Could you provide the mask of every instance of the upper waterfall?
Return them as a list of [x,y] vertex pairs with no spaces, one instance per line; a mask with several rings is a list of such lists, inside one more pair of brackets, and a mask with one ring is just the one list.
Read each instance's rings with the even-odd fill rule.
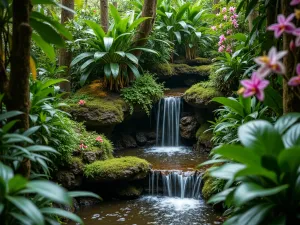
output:
[[157,136],[156,141],[156,145],[159,146],[179,146],[180,142],[180,138],[179,127],[180,123],[181,103],[181,97],[168,97],[161,99],[158,104],[157,117],[156,124],[157,122],[156,129]]

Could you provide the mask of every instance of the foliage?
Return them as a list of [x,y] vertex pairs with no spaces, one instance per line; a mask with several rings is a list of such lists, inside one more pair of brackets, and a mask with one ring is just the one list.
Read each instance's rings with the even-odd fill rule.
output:
[[121,97],[129,104],[130,108],[130,112],[133,113],[134,107],[137,106],[141,106],[144,111],[149,115],[153,104],[161,98],[163,97],[164,93],[164,85],[162,84],[158,84],[153,76],[154,75],[148,74],[147,73],[142,76],[136,79],[133,83],[131,87],[126,88],[122,89],[121,93]]
[[72,60],[71,66],[80,65],[77,72],[81,74],[80,84],[83,85],[91,73],[95,73],[99,76],[105,75],[104,80],[107,86],[111,90],[118,90],[128,85],[131,73],[136,77],[141,76],[137,67],[139,62],[138,58],[132,53],[136,50],[149,51],[147,52],[157,53],[150,49],[137,47],[133,47],[134,35],[135,28],[141,23],[148,18],[134,18],[134,12],[122,19],[120,15],[113,5],[110,5],[110,11],[114,19],[114,24],[109,29],[107,33],[104,32],[100,25],[92,21],[86,21],[87,25],[92,29],[86,32],[92,36],[85,39],[76,41],[82,41],[89,47],[89,52],[84,52]]
[[[212,197],[209,202],[214,203],[223,202],[229,208],[229,212],[231,216],[224,224],[278,224],[295,224],[299,223],[300,202],[299,189],[299,183],[300,175],[299,171],[300,161],[300,150],[299,146],[300,134],[299,113],[291,113],[283,116],[276,122],[274,126],[267,121],[259,120],[249,122],[241,126],[238,131],[238,136],[243,146],[231,145],[225,145],[214,150],[214,153],[220,156],[225,163],[221,166],[209,169],[211,176],[227,180],[224,191]],[[220,160],[212,160],[204,164],[220,162]]]
[[213,101],[222,104],[222,108],[215,111],[217,116],[216,121],[212,123],[211,129],[213,133],[213,137],[212,140],[215,145],[221,145],[229,143],[236,143],[240,141],[238,137],[238,128],[242,125],[252,120],[263,119],[272,121],[272,118],[267,116],[268,111],[268,107],[263,105],[254,98],[250,98],[244,99],[241,96],[237,99],[231,97],[227,98],[223,97],[213,98],[212,102]]
[[134,167],[136,171],[140,171],[142,173],[148,173],[150,167],[148,166],[150,165],[146,160],[131,156],[127,156],[129,157],[124,157],[111,159],[103,161],[97,161],[93,163],[86,166],[84,170],[84,174],[86,177],[90,177],[95,178],[93,177],[104,178],[112,178],[116,179],[122,177],[124,178],[124,171],[129,170]]

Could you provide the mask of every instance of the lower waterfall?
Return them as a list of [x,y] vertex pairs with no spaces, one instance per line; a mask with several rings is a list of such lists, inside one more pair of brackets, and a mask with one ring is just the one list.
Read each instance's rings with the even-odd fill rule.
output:
[[201,184],[202,178],[200,173],[193,171],[186,172],[180,171],[173,171],[153,170],[149,176],[149,195],[162,195],[172,197],[188,198],[201,199]]

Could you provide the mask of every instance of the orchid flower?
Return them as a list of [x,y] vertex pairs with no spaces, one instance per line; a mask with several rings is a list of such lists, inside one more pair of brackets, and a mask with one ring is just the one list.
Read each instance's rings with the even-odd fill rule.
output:
[[225,46],[223,45],[221,45],[218,50],[218,52],[223,52],[225,50]]
[[294,6],[300,4],[300,0],[292,0],[290,4],[290,5]]
[[294,18],[295,16],[294,12],[293,14],[289,15],[286,19],[284,15],[281,15],[283,14],[278,15],[278,23],[276,24],[274,24],[268,27],[267,29],[275,32],[275,37],[278,38],[285,32],[288,33],[293,33],[293,32],[296,28],[294,24],[291,22]]
[[277,52],[277,48],[273,47],[269,50],[268,56],[262,56],[254,59],[254,60],[260,67],[257,72],[261,77],[265,77],[272,72],[279,74],[284,74],[285,72],[285,67],[281,61],[278,61],[282,58],[287,54],[287,51],[281,51]]
[[228,19],[228,16],[226,15],[224,15],[223,19],[226,20]]
[[289,86],[296,86],[300,85],[300,62],[297,66],[296,70],[297,76],[291,78],[288,83]]
[[235,7],[230,7],[229,10],[231,13],[234,13],[236,9]]
[[293,35],[297,36],[296,37],[295,43],[296,47],[299,47],[300,45],[300,28],[298,28],[294,30]]
[[79,100],[78,105],[82,106],[85,105],[86,102],[83,100]]
[[262,78],[255,72],[252,75],[251,79],[246,79],[241,81],[241,83],[243,87],[243,97],[246,98],[254,95],[259,99],[257,100],[263,101],[264,99],[264,89],[269,85],[269,81]]
[[227,12],[227,8],[225,6],[222,10],[222,13],[226,13]]
[[101,136],[99,136],[96,138],[96,142],[97,141],[101,143],[103,143],[103,140]]
[[215,31],[217,30],[217,27],[216,26],[212,26],[211,29]]

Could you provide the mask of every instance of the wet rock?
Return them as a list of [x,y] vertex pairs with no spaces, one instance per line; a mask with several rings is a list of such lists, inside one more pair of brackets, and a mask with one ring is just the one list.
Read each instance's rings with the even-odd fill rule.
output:
[[82,182],[82,176],[75,176],[73,172],[67,171],[58,171],[56,175],[56,178],[57,182],[67,189],[70,190],[76,189],[77,188],[81,186]]
[[97,156],[96,152],[90,151],[86,152],[83,152],[82,156],[84,163],[91,163],[97,160]]
[[101,201],[101,200],[96,198],[86,197],[79,197],[81,198],[77,198],[77,199],[79,206],[91,206],[96,205],[102,202]]
[[180,133],[183,138],[188,140],[192,140],[196,138],[196,132],[199,126],[197,119],[193,116],[189,116],[181,118],[180,125]]
[[83,169],[84,165],[81,158],[77,157],[72,157],[69,163],[68,167],[69,171],[70,171],[75,175],[82,175],[83,173]]
[[136,140],[130,135],[126,134],[122,134],[124,135],[121,135],[121,142],[123,147],[126,148],[136,148],[137,146]]
[[211,140],[213,136],[212,132],[209,130],[208,130],[210,126],[208,123],[205,123],[200,126],[196,134],[197,143],[193,146],[193,149],[200,152],[205,153],[209,153],[213,147],[213,144]]
[[116,190],[117,197],[121,199],[135,199],[139,197],[142,194],[143,188],[138,187],[131,185],[129,185],[125,187],[122,187]]
[[136,140],[138,145],[143,146],[147,143],[147,138],[143,132],[138,132],[136,135]]
[[156,136],[157,136],[155,132],[149,132],[145,133],[147,139],[150,140],[156,140]]

